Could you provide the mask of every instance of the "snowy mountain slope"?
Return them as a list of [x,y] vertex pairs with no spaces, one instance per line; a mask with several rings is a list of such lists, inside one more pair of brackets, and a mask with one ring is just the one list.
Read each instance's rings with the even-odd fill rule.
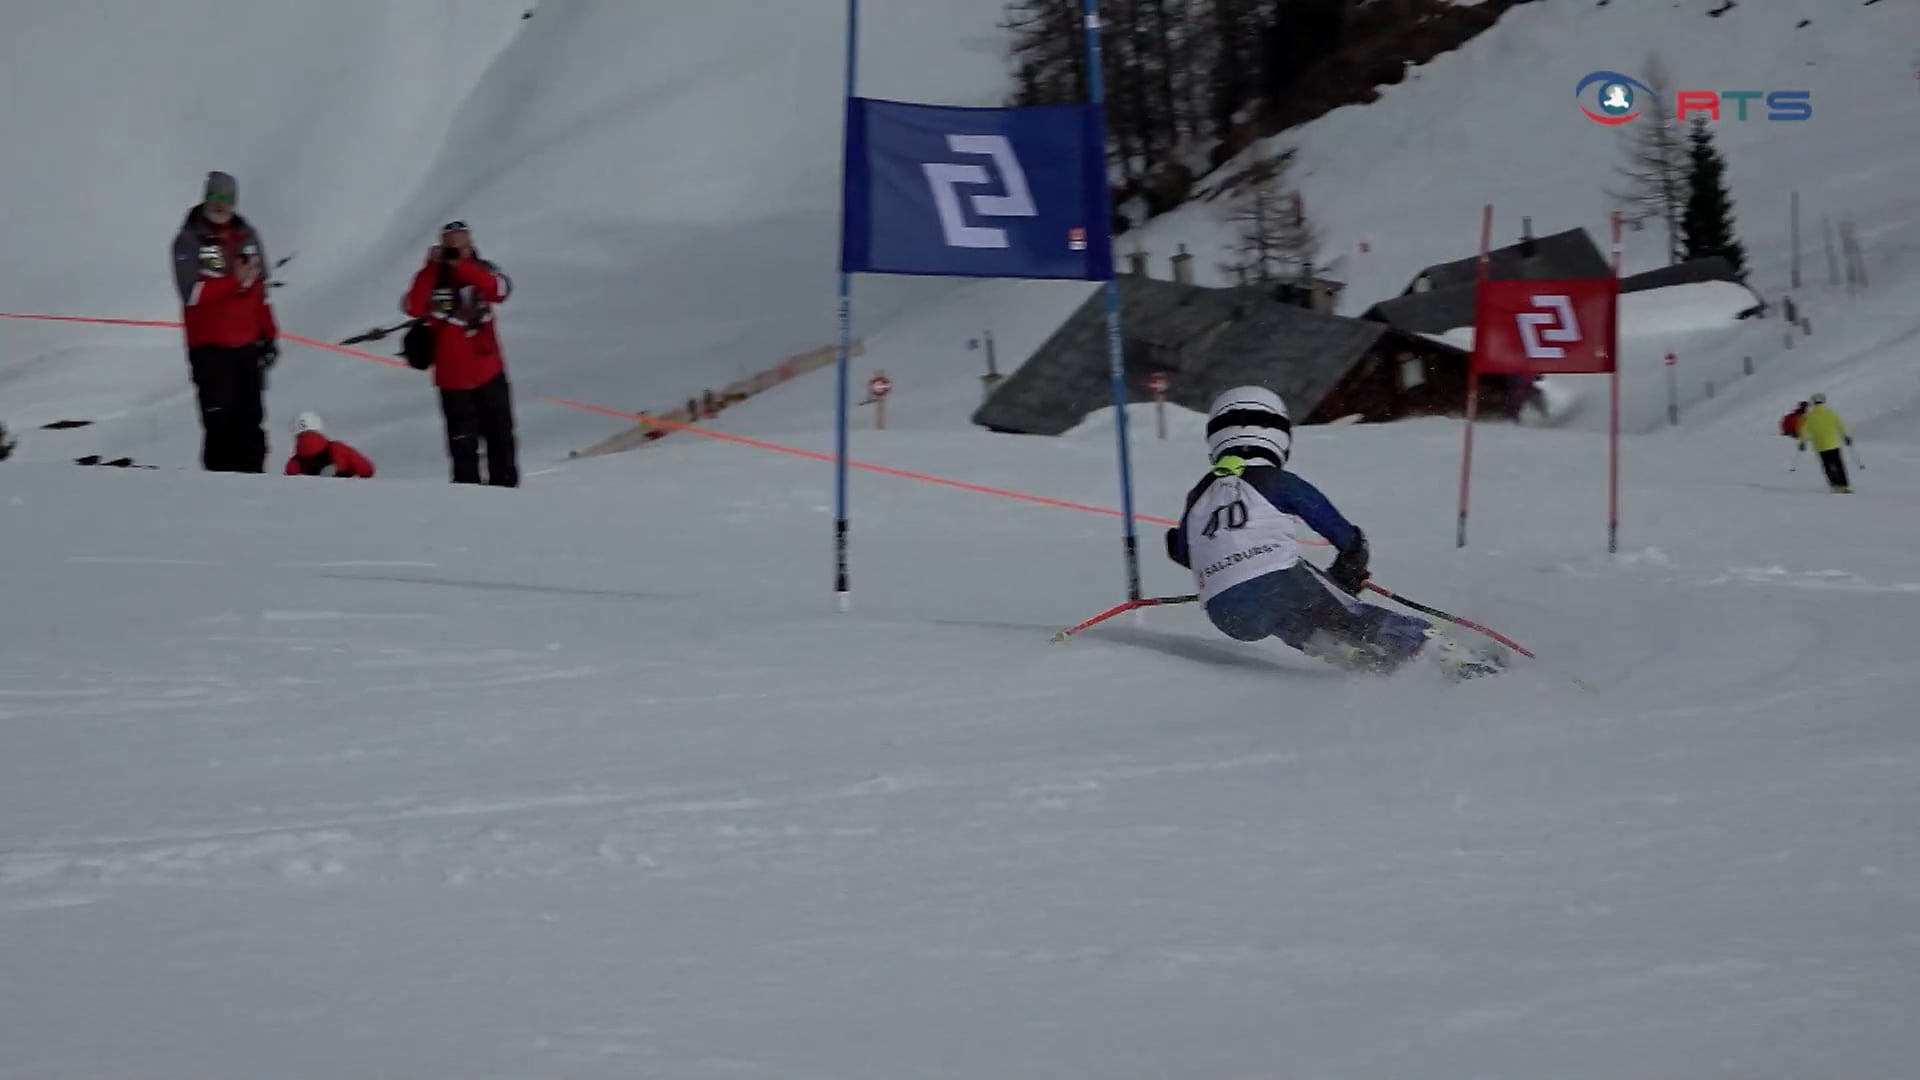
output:
[[[1816,117],[1801,124],[1725,121],[1716,126],[1756,289],[1777,307],[1765,322],[1731,319],[1749,300],[1702,286],[1631,295],[1622,306],[1624,423],[1628,431],[1653,432],[1666,426],[1666,353],[1677,353],[1679,398],[1686,423],[1724,421],[1728,428],[1763,434],[1791,403],[1824,388],[1869,430],[1900,430],[1920,394],[1906,373],[1919,323],[1905,301],[1920,273],[1920,211],[1905,179],[1919,164],[1907,144],[1884,136],[1920,122],[1909,42],[1920,29],[1920,10],[1883,5],[1805,11],[1793,0],[1748,0],[1718,19],[1703,14],[1711,5],[1536,4],[1515,8],[1483,36],[1423,67],[1372,105],[1344,108],[1267,144],[1302,148],[1297,180],[1322,231],[1331,275],[1349,283],[1342,310],[1350,315],[1403,289],[1419,268],[1474,252],[1483,203],[1495,203],[1495,242],[1515,240],[1526,216],[1538,234],[1585,226],[1604,250],[1608,243],[1606,188],[1616,184],[1622,138],[1580,116],[1571,98],[1575,82],[1595,67],[1635,71],[1656,45],[1682,87],[1796,86],[1812,89]],[[889,425],[962,428],[980,399],[981,357],[963,348],[984,326],[997,332],[1002,371],[1016,366],[1089,291],[1088,286],[985,281],[938,304],[865,328],[869,349],[859,371],[886,370],[896,386]],[[1146,250],[1155,276],[1169,277],[1168,257],[1185,244],[1201,282],[1224,283],[1216,266],[1226,240],[1218,202],[1201,200],[1152,222],[1121,241],[1120,251]],[[733,430],[801,431],[830,425],[832,402],[825,389],[800,383],[729,413],[720,423]],[[1857,221],[1873,277],[1871,289],[1857,295],[1828,283],[1821,219]],[[1578,399],[1566,427],[1603,431],[1606,421],[1604,385],[1578,378],[1558,381]],[[1624,273],[1662,264],[1665,238],[1657,224],[1623,236]],[[1790,293],[1816,332],[1785,347],[1777,302]],[[1789,201],[1801,191],[1802,288],[1790,290]]]
[[[1700,420],[1726,415],[1729,426],[1756,431],[1814,388],[1843,393],[1863,421],[1878,410],[1905,414],[1920,397],[1920,388],[1892,374],[1911,360],[1909,336],[1920,328],[1905,299],[1920,271],[1920,210],[1904,178],[1920,166],[1913,145],[1888,134],[1912,129],[1920,116],[1911,43],[1920,33],[1920,9],[1907,5],[1813,7],[1793,0],[1745,0],[1718,19],[1705,15],[1712,4],[1533,4],[1514,9],[1486,34],[1423,67],[1370,106],[1344,108],[1268,145],[1300,147],[1299,186],[1328,238],[1323,258],[1339,260],[1330,273],[1349,282],[1350,312],[1401,290],[1421,266],[1473,252],[1483,203],[1494,204],[1496,243],[1514,240],[1525,215],[1539,234],[1584,226],[1604,248],[1607,238],[1605,188],[1618,183],[1621,136],[1578,115],[1571,100],[1577,78],[1596,68],[1638,73],[1650,49],[1662,54],[1679,89],[1802,88],[1812,91],[1816,115],[1802,124],[1725,120],[1716,126],[1754,287],[1771,300],[1790,293],[1816,326],[1816,336],[1784,352],[1775,321],[1770,335],[1749,327],[1684,349],[1656,334],[1624,343],[1623,363],[1654,376],[1657,385],[1626,395],[1665,403],[1659,357],[1678,350],[1687,366],[1681,399]],[[1202,202],[1145,227],[1140,242],[1162,265],[1177,243],[1187,243],[1203,276],[1224,238],[1214,211]],[[1828,284],[1821,219],[1857,221],[1873,275],[1872,290],[1856,297]],[[1625,273],[1660,265],[1665,237],[1657,224],[1624,237]],[[1789,203],[1794,190],[1801,195],[1802,288],[1790,289]],[[1751,354],[1760,373],[1751,379],[1732,379]],[[1701,402],[1709,379],[1716,382],[1716,401]],[[1730,412],[1726,394],[1753,407]],[[1861,370],[1888,372],[1878,383]]]
[[[838,5],[780,9],[709,4],[662,36],[642,10],[618,3],[551,5],[523,22],[515,5],[386,11],[335,4],[278,24],[269,8],[238,17],[210,0],[182,18],[108,5],[125,36],[106,37],[56,4],[31,10],[36,42],[5,69],[35,86],[52,82],[51,57],[87,48],[129,51],[99,78],[142,77],[144,112],[127,126],[177,164],[182,192],[150,195],[145,172],[114,171],[111,149],[76,158],[64,133],[109,122],[88,103],[10,115],[6,135],[39,167],[6,218],[25,248],[48,254],[11,278],[22,306],[167,316],[174,307],[163,277],[123,258],[133,214],[172,220],[206,156],[238,170],[277,250],[300,251],[280,298],[292,325],[326,337],[386,319],[431,229],[454,213],[477,220],[483,250],[512,267],[520,290],[503,328],[522,388],[651,410],[831,338],[838,74]],[[1905,144],[1875,134],[1912,125],[1909,6],[1832,9],[1801,29],[1795,0],[1750,0],[1717,20],[1692,3],[1667,6],[1529,4],[1368,106],[1342,109],[1276,142],[1302,145],[1301,182],[1354,308],[1397,291],[1420,265],[1472,250],[1481,202],[1495,201],[1503,240],[1529,215],[1539,231],[1584,224],[1600,236],[1618,136],[1581,118],[1566,99],[1577,76],[1599,65],[1634,70],[1655,42],[1682,84],[1792,77],[1815,92],[1816,119],[1800,125],[1725,122],[1719,128],[1758,287],[1770,297],[1782,292],[1786,192],[1802,191],[1808,284],[1798,298],[1822,333],[1792,357],[1794,371],[1852,370],[1914,325],[1893,300],[1912,271],[1914,204],[1905,190]],[[1003,369],[1015,367],[1073,305],[1085,287],[1013,282],[960,283],[860,280],[855,317],[900,390],[889,410],[893,425],[960,427],[980,396],[981,355],[964,352],[965,339],[994,328]],[[0,325],[0,372],[13,414],[88,409],[126,421],[86,432],[85,449],[182,462],[193,457],[192,413],[171,339],[72,327]],[[990,3],[927,0],[867,15],[863,91],[962,102],[994,101],[1005,78]],[[303,351],[275,376],[275,437],[293,411],[318,407],[401,475],[432,475],[442,469],[432,396],[419,377]],[[1725,381],[1748,354],[1768,370],[1767,334],[1745,327],[1686,351],[1685,405],[1745,426],[1805,394],[1800,379]],[[275,89],[228,131],[185,122],[230,76],[141,50],[191,33],[280,66],[295,58],[326,77],[248,78]],[[1873,292],[1848,300],[1821,284],[1820,218],[1858,219],[1876,275]],[[831,416],[830,379],[806,379],[721,422],[737,430],[801,431]],[[1135,234],[1160,273],[1177,242],[1195,251],[1204,281],[1221,240],[1216,205],[1200,202]],[[522,411],[530,456],[550,459],[598,440],[616,423],[529,403]],[[96,235],[55,234],[43,208],[111,173],[101,204],[123,219]],[[1628,271],[1657,261],[1658,229],[1627,235]],[[293,154],[273,118],[314,115]],[[1911,394],[1888,398],[1861,385],[1869,407],[1905,416]],[[1649,370],[1672,343],[1648,338],[1635,370]],[[763,109],[773,87],[805,115]],[[1728,396],[1756,402],[1751,417],[1726,414]],[[1854,344],[1832,330],[1887,325]],[[1628,400],[1665,403],[1661,384]],[[291,43],[328,42],[325,55]]]
[[[208,169],[225,169],[240,178],[242,210],[262,228],[270,258],[294,257],[279,275],[291,283],[308,283],[339,271],[360,243],[353,222],[370,232],[389,226],[394,193],[423,179],[422,161],[398,147],[434,140],[441,124],[515,30],[523,4],[506,2],[386,4],[349,0],[324,5],[188,0],[163,5],[116,0],[80,4],[31,0],[8,9],[8,33],[0,37],[0,86],[20,107],[0,111],[0,144],[7,146],[0,223],[8,252],[0,262],[0,310],[146,318],[179,318],[167,247]],[[0,419],[23,436],[22,452],[131,453],[180,462],[197,460],[197,426],[178,332],[0,321]],[[116,421],[111,428],[54,438],[31,433],[37,424],[64,418]],[[289,330],[304,323],[295,288],[275,292]],[[295,407],[276,396],[271,402],[277,446]]]
[[[9,17],[0,88],[36,106],[0,117],[9,163],[0,220],[10,253],[0,276],[0,310],[177,318],[165,248],[207,168],[231,170],[274,256],[298,253],[276,298],[287,329],[330,340],[398,319],[397,301],[441,222],[470,219],[480,248],[513,274],[518,292],[501,317],[505,349],[521,387],[654,410],[833,337],[843,5],[827,0],[781,5],[719,0],[668,13],[618,0],[546,4],[525,21],[526,3],[242,3],[208,0],[161,6],[117,0],[81,5],[35,1]],[[131,422],[91,432],[91,449],[170,461],[192,460],[194,419],[175,336],[159,331],[122,356],[122,332],[0,324],[0,377],[24,365],[42,369],[12,384],[8,414],[108,385],[124,389]],[[862,91],[977,104],[998,99],[1007,79],[993,26],[999,5],[978,0],[917,0],[868,14],[864,27]],[[436,404],[419,377],[292,349],[270,392],[276,446],[296,411],[320,409],[401,475],[442,472]],[[529,455],[555,458],[608,432],[608,422],[534,405],[521,418]],[[865,290],[870,311],[944,291],[945,283],[880,282]],[[87,92],[52,93],[84,55]],[[43,358],[75,349],[52,371]]]
[[[1885,133],[1909,128],[1917,111],[1910,44],[1920,26],[1920,11],[1901,5],[1815,7],[1795,0],[1746,0],[1718,19],[1704,14],[1718,4],[1690,0],[1666,5],[1534,3],[1511,10],[1497,26],[1456,51],[1437,58],[1371,105],[1345,108],[1267,145],[1300,147],[1299,180],[1309,211],[1321,217],[1329,238],[1323,258],[1345,257],[1343,277],[1358,303],[1397,294],[1423,265],[1471,254],[1477,244],[1482,203],[1495,204],[1497,241],[1515,240],[1526,215],[1541,234],[1584,225],[1604,247],[1608,188],[1621,161],[1619,133],[1581,118],[1572,97],[1577,79],[1596,68],[1637,73],[1650,51],[1659,51],[1679,88],[1810,88],[1816,115],[1803,123],[1723,120],[1716,128],[1757,288],[1773,296],[1786,285],[1788,193],[1800,189],[1807,252],[1817,259],[1819,215],[1854,216],[1884,254],[1910,250],[1913,200],[1892,178],[1905,171],[1911,149],[1886,143]],[[1156,229],[1197,241],[1209,209],[1200,204],[1148,227],[1142,238],[1163,260],[1172,245],[1156,243]],[[1660,264],[1665,239],[1657,225],[1627,236],[1626,273]],[[1190,242],[1199,269],[1212,270],[1206,254],[1218,246]]]
[[[1165,608],[1052,647],[1047,633],[1111,603],[1120,586],[1114,521],[855,473],[854,612],[830,612],[825,467],[699,440],[574,464],[514,493],[405,481],[354,483],[19,464],[0,469],[9,566],[0,585],[0,857],[0,1077],[128,1075],[719,1077],[1528,1076],[1900,1074],[1915,1052],[1910,915],[1920,878],[1906,831],[1920,786],[1906,633],[1920,589],[1911,535],[1918,488],[1897,473],[1792,530],[1777,523],[1814,505],[1810,478],[1755,475],[1733,442],[1679,461],[1632,441],[1623,557],[1601,555],[1600,456],[1592,435],[1488,428],[1469,551],[1453,550],[1448,477],[1455,424],[1305,430],[1297,460],[1372,534],[1382,582],[1505,629],[1542,655],[1504,681],[1447,688],[1428,672],[1356,685],[1274,647],[1232,644],[1188,608]],[[1109,501],[1111,448],[1097,436],[1042,441],[903,431],[856,435],[892,462],[1098,503]],[[1191,439],[1141,446],[1143,506],[1169,513],[1201,456]],[[1149,556],[1149,590],[1184,588],[1181,570]]]

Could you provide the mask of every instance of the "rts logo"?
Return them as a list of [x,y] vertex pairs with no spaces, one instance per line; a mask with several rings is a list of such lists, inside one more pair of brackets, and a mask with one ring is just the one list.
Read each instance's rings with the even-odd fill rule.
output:
[[[1722,103],[1734,104],[1735,118],[1741,121],[1749,120],[1749,102],[1764,102],[1766,120],[1774,122],[1804,121],[1812,117],[1811,91],[1802,90],[1743,90],[1729,91],[1683,90],[1676,93],[1673,114],[1683,123],[1697,114],[1716,122],[1722,120]],[[1637,79],[1616,71],[1600,70],[1587,74],[1576,84],[1576,102],[1585,116],[1597,123],[1610,126],[1624,125],[1643,115],[1648,103],[1656,99],[1653,90]]]

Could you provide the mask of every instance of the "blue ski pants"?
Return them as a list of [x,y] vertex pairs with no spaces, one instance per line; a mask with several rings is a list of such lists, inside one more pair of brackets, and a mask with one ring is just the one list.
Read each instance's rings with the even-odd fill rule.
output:
[[1272,572],[1233,586],[1212,598],[1205,609],[1217,629],[1238,640],[1251,642],[1272,636],[1299,650],[1317,630],[1348,644],[1376,646],[1396,662],[1412,657],[1426,643],[1430,622],[1360,601],[1341,592],[1303,562],[1284,570]]

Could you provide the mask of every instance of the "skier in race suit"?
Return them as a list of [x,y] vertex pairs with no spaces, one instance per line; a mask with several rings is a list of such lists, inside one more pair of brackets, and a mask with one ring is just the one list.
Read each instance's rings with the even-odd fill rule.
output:
[[[1214,626],[1232,638],[1250,642],[1274,636],[1297,650],[1347,670],[1383,673],[1394,671],[1436,642],[1442,661],[1457,675],[1487,674],[1493,667],[1488,661],[1453,656],[1454,645],[1425,620],[1356,600],[1369,577],[1369,547],[1365,534],[1342,515],[1316,487],[1287,469],[1291,448],[1291,421],[1282,398],[1263,387],[1241,386],[1221,393],[1211,405],[1206,433],[1212,469],[1189,493],[1181,523],[1165,534],[1169,558],[1194,572],[1201,601]],[[1297,530],[1302,520],[1339,551],[1324,573],[1302,558]]]

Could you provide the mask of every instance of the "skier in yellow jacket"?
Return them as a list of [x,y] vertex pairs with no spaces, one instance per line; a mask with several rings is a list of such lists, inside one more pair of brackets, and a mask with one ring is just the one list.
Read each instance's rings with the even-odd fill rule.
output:
[[1804,452],[1810,443],[1818,454],[1832,493],[1847,493],[1851,491],[1846,468],[1841,451],[1842,445],[1851,446],[1853,442],[1844,422],[1836,412],[1827,406],[1825,394],[1814,394],[1810,400],[1811,404],[1802,419],[1798,431],[1799,450]]

